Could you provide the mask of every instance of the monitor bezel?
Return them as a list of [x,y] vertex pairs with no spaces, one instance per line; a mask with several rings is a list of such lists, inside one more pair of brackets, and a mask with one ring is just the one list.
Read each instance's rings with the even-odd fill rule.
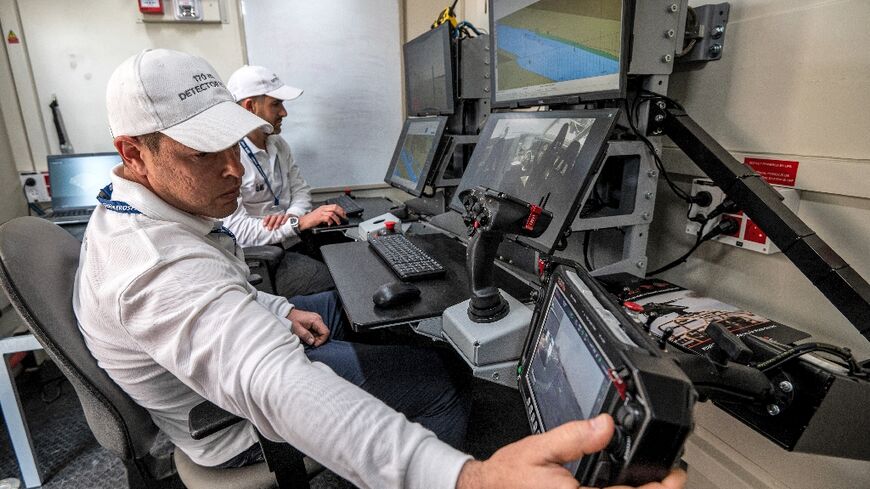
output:
[[592,101],[622,99],[626,97],[627,89],[627,79],[630,60],[632,35],[634,19],[634,0],[622,0],[622,41],[620,57],[619,88],[612,90],[554,95],[530,98],[498,100],[497,59],[497,34],[495,28],[495,22],[493,5],[496,0],[487,0],[489,10],[490,73],[491,89],[490,104],[493,109],[505,109],[524,108],[540,106],[568,106]]
[[[425,187],[433,178],[432,170],[443,142],[443,138],[447,123],[449,117],[441,115],[432,115],[434,116],[416,117],[410,117],[406,119],[388,168],[384,181],[389,185],[404,191],[416,197],[420,197]],[[431,122],[438,121],[438,126],[435,135],[435,142],[430,150],[425,165],[421,168],[420,177],[415,187],[406,186],[401,183],[393,181],[392,177],[408,132],[412,124],[416,122]]]
[[[477,145],[465,170],[462,180],[466,179],[477,152],[486,147],[486,143],[491,137],[498,122],[503,119],[530,118],[550,119],[559,118],[592,118],[596,120],[587,138],[588,143],[584,145],[577,159],[591,158],[591,163],[584,182],[578,182],[578,190],[570,205],[564,221],[555,233],[552,226],[556,225],[556,216],[547,230],[538,238],[517,236],[516,241],[547,255],[556,251],[560,240],[573,223],[603,163],[608,145],[608,140],[619,118],[620,108],[610,109],[546,111],[501,112],[491,114],[479,136]],[[461,180],[448,206],[453,210],[463,214],[465,210],[458,197],[461,191],[473,186],[464,187]],[[504,191],[495,187],[493,190]]]
[[[405,95],[407,103],[407,108],[406,113],[408,117],[417,116],[451,115],[455,114],[456,106],[455,73],[453,68],[453,58],[450,27],[449,23],[444,23],[438,27],[430,30],[405,43],[402,48],[402,56],[405,86]],[[445,110],[412,112],[410,104],[411,98],[411,84],[409,78],[409,73],[407,59],[407,51],[408,47],[425,42],[432,36],[442,36],[445,68],[446,93],[449,107]]]

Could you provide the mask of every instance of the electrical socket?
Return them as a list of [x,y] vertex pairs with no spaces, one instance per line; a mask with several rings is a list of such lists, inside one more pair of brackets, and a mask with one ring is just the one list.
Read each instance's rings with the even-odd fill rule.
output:
[[[701,223],[690,220],[700,215],[703,216],[707,215],[720,204],[724,201],[726,196],[724,192],[710,180],[706,179],[693,179],[690,196],[694,197],[703,191],[709,192],[712,197],[711,203],[705,207],[698,204],[691,204],[688,213],[688,221],[686,227],[686,233],[693,235],[697,235]],[[707,229],[711,229],[721,220],[722,216],[718,216],[707,223]]]
[[[768,236],[744,212],[736,211],[732,213],[723,214],[709,221],[704,231],[706,233],[724,219],[732,220],[738,224],[738,231],[727,235],[720,235],[713,239],[721,243],[765,254],[772,254],[780,251],[772,242]],[[701,215],[707,215],[725,199],[725,194],[708,179],[694,179],[690,195],[694,196],[703,191],[709,192],[712,197],[712,201],[709,205],[704,207],[694,204],[689,207],[688,219]],[[793,188],[778,186],[773,186],[781,196],[785,205],[794,212],[798,212],[800,201],[800,192]],[[696,236],[699,229],[700,223],[689,220],[686,226],[686,233]]]
[[[50,197],[46,183],[47,173],[28,172],[19,174],[21,184],[24,190],[28,203],[35,203],[50,202]],[[33,179],[33,185],[27,185],[28,180]]]

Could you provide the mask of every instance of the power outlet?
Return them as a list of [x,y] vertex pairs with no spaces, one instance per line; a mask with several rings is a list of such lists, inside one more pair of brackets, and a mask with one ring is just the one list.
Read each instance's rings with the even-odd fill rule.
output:
[[[720,235],[713,239],[721,243],[765,254],[772,254],[780,251],[772,242],[768,236],[744,213],[739,211],[718,216],[707,223],[704,233],[708,232],[723,219],[734,221],[737,225],[737,231],[727,235]],[[700,223],[690,220],[698,216],[706,216],[725,199],[725,194],[709,180],[703,179],[694,179],[692,187],[691,195],[694,196],[703,191],[710,192],[713,201],[708,205],[703,207],[696,204],[690,206],[686,228],[686,233],[696,236],[699,229]],[[794,212],[798,212],[800,201],[800,194],[798,190],[788,187],[774,186],[781,196],[785,205]]]
[[[692,184],[691,195],[693,198],[702,192],[708,192],[712,198],[708,206],[702,206],[698,204],[691,204],[688,213],[688,221],[686,227],[686,234],[696,235],[701,224],[692,220],[699,216],[707,216],[726,198],[725,193],[710,180],[704,179],[694,179]],[[721,215],[709,221],[706,228],[711,230],[721,220]]]
[[46,181],[47,177],[47,173],[28,172],[30,173],[20,173],[20,181],[27,199],[28,203],[46,203],[51,201]]

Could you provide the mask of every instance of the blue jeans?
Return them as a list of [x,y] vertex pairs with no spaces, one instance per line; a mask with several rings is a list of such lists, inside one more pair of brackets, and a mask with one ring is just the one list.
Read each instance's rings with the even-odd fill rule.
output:
[[335,292],[330,291],[317,294],[290,298],[290,303],[302,310],[319,313],[330,330],[330,340],[318,347],[306,347],[306,354],[310,360],[324,363],[338,375],[356,385],[413,421],[419,423],[436,434],[441,440],[461,450],[464,443],[470,406],[470,402],[456,387],[450,377],[448,366],[434,349],[402,345],[373,345],[343,341],[347,325],[341,312],[340,300]]

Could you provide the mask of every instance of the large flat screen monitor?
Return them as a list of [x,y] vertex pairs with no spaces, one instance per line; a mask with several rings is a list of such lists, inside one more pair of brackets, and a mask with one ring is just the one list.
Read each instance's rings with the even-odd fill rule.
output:
[[492,107],[519,107],[565,103],[569,104],[587,100],[619,98],[624,97],[630,26],[630,0],[490,0],[492,75],[494,85]]
[[452,64],[449,22],[406,43],[403,48],[408,115],[451,115],[454,111],[454,80]]
[[480,186],[503,192],[527,202],[542,205],[553,214],[553,219],[546,231],[538,238],[519,237],[521,242],[545,253],[553,252],[561,237],[576,215],[580,205],[602,163],[607,140],[616,122],[618,109],[605,110],[498,113],[491,115],[480,135],[478,143],[449,207],[463,214],[464,210],[458,196],[463,190]]
[[419,197],[422,193],[426,184],[429,180],[447,120],[445,116],[435,116],[431,117],[411,118],[406,120],[400,137],[385,178],[386,183]]

